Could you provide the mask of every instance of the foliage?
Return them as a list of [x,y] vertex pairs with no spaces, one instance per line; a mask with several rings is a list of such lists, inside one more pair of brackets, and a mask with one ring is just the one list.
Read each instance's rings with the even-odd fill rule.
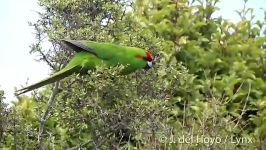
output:
[[[195,106],[200,110],[210,109],[205,106],[214,104],[218,108],[217,117],[222,118],[230,118],[234,130],[227,128],[231,134],[238,135],[254,132],[254,120],[259,108],[258,102],[264,102],[266,90],[265,77],[266,66],[265,61],[266,56],[265,49],[265,23],[260,21],[254,22],[253,10],[244,8],[239,14],[241,18],[241,22],[233,23],[221,18],[211,18],[216,9],[215,5],[218,1],[205,0],[188,5],[186,1],[137,1],[137,6],[140,8],[138,14],[147,27],[156,32],[158,36],[162,37],[166,41],[172,45],[172,52],[169,53],[169,58],[174,57],[177,61],[181,61],[188,69],[190,73],[196,75],[196,79],[194,83],[200,87],[199,91],[203,97],[199,99],[206,104],[206,105],[196,105],[191,107],[192,111]],[[261,137],[263,129],[258,129],[256,134],[259,142],[266,137]],[[193,105],[195,99],[190,97],[189,102]],[[250,13],[251,18],[245,18]],[[266,123],[260,123],[260,126],[264,126]],[[259,118],[260,122],[265,119]],[[217,124],[223,125],[222,122]]]
[[2,146],[4,135],[5,137],[5,129],[6,123],[5,125],[6,119],[6,115],[5,117],[6,113],[6,104],[4,103],[3,102],[4,97],[5,99],[4,95],[4,91],[2,90],[0,90],[0,145],[2,148],[3,144]]
[[[89,71],[87,76],[74,75],[65,79],[60,82],[60,89],[51,108],[47,107],[47,102],[52,93],[50,85],[42,90],[36,91],[29,97],[23,96],[8,109],[1,103],[0,111],[1,115],[4,110],[9,110],[0,118],[1,134],[0,147],[12,149],[22,147],[28,149],[32,148],[49,149],[85,148],[90,149],[205,149],[264,149],[266,137],[266,82],[266,38],[265,21],[255,21],[252,9],[243,8],[243,10],[238,12],[241,21],[234,23],[221,17],[215,18],[211,15],[218,9],[216,5],[220,0],[137,0],[133,2],[129,0],[98,0],[94,1],[80,0],[39,0],[39,4],[43,7],[44,11],[40,13],[40,19],[36,22],[31,24],[36,30],[36,42],[31,47],[31,53],[39,54],[39,59],[46,62],[55,71],[65,65],[73,53],[60,47],[59,38],[84,39],[111,42],[140,47],[151,50],[155,58],[156,66],[151,70],[146,71],[142,70],[126,76],[121,76],[116,73],[124,66],[119,66],[111,68],[99,67],[94,71]],[[42,116],[47,109],[49,110],[48,118],[42,121]],[[44,121],[44,133],[39,133],[40,125]],[[51,45],[49,49],[45,47],[46,39]],[[181,142],[182,138],[189,138],[188,142]],[[41,135],[43,142],[38,141]]]

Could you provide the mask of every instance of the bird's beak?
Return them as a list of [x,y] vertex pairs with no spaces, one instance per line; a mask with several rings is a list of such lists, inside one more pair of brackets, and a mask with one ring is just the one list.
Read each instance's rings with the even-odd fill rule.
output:
[[145,70],[149,70],[153,65],[153,62],[151,61],[147,61],[147,66],[146,64]]
[[147,64],[150,68],[152,67],[153,63],[152,61],[148,61]]

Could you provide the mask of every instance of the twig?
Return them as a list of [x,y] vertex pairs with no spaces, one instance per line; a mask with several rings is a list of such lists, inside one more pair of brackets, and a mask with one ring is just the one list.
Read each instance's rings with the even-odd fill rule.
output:
[[41,51],[39,51],[40,55],[41,55],[43,60],[54,70],[57,70],[55,66],[49,61],[47,56]]
[[[238,93],[242,87],[245,81],[242,81],[240,85],[236,91],[233,96],[235,96],[237,93],[238,95]],[[233,99],[231,98],[228,99],[230,100],[225,101],[223,105],[224,105],[228,103]]]
[[237,122],[234,127],[233,129],[235,129],[239,123],[240,121],[240,120],[246,111],[247,102],[248,102],[251,90],[251,84],[249,81],[249,89],[248,94],[246,98],[245,103],[243,107],[242,111],[239,117],[238,118]]
[[59,82],[60,81],[56,81],[55,85],[49,98],[47,107],[44,113],[43,114],[43,115],[40,119],[40,123],[38,135],[38,143],[39,149],[42,149],[40,150],[44,149],[43,144],[42,136],[44,128],[44,125],[48,117],[48,115],[50,112],[52,106],[55,100],[55,97],[58,92]]
[[187,103],[186,99],[184,102],[183,113],[183,121],[182,126],[185,127],[186,117],[186,103],[187,105],[186,101]]

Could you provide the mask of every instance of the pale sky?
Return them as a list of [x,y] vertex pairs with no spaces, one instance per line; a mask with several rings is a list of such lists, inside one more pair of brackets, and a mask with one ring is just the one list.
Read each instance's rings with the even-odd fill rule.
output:
[[0,89],[5,90],[5,101],[10,101],[15,99],[13,94],[14,92],[14,87],[20,87],[20,85],[24,85],[29,77],[29,83],[33,83],[40,80],[48,75],[49,69],[45,63],[41,63],[34,60],[36,56],[29,54],[30,48],[29,49],[30,44],[34,41],[33,29],[28,25],[28,21],[35,21],[38,17],[36,11],[41,10],[37,3],[37,0],[0,0],[0,43],[0,71],[1,69],[0,78]]
[[[5,102],[15,100],[14,94],[14,87],[20,87],[20,85],[24,85],[29,77],[29,84],[31,84],[41,80],[49,75],[49,70],[48,66],[44,63],[38,62],[34,60],[37,57],[29,54],[30,48],[29,49],[30,44],[34,41],[33,29],[28,25],[28,21],[35,21],[38,17],[36,11],[41,11],[41,9],[38,5],[36,0],[0,0],[0,65],[1,72],[0,75],[0,89],[5,90]],[[232,21],[239,21],[237,14],[233,11],[243,8],[243,0],[221,0],[222,2],[217,5],[221,8],[220,12],[215,14],[216,16],[222,15],[223,17]],[[258,8],[262,7],[266,10],[266,0],[249,0],[248,7],[255,8],[255,14],[257,19],[263,19],[263,11]]]

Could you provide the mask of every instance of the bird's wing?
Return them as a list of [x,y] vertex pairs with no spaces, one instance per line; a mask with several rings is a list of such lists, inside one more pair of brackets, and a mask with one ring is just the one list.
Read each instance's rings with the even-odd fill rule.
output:
[[64,39],[60,41],[64,42],[62,43],[65,45],[69,48],[77,52],[85,51],[103,60],[110,60],[119,58],[123,58],[123,56],[127,56],[129,47],[121,46],[116,44],[110,43],[103,43],[91,41],[83,40],[66,40]]
[[97,54],[94,49],[91,48],[85,45],[78,41],[74,40],[70,40],[62,39],[61,41],[69,48],[77,52],[86,51],[98,57]]

